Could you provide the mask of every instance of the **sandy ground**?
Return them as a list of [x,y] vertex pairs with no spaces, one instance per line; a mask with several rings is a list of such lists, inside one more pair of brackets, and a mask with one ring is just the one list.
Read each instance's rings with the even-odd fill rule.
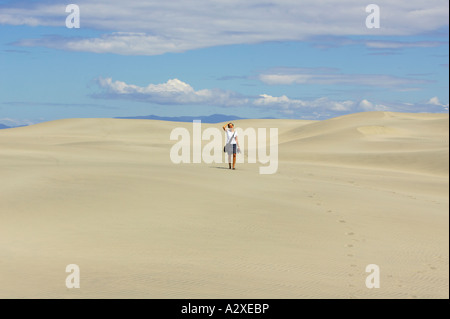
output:
[[[192,130],[192,124],[144,120],[102,119],[68,119],[0,131],[0,298],[449,298],[449,114],[407,114],[383,112],[367,112],[322,121],[270,120],[243,120],[234,122],[239,128],[279,128],[279,170],[273,175],[259,175],[260,163],[237,164],[237,171],[224,169],[228,164],[174,164],[168,156],[175,142],[168,139],[173,128],[182,127]],[[65,285],[67,264],[78,264],[81,272],[81,289],[68,289]],[[380,266],[380,288],[368,289],[365,284],[368,263]],[[222,125],[202,124],[203,129]]]

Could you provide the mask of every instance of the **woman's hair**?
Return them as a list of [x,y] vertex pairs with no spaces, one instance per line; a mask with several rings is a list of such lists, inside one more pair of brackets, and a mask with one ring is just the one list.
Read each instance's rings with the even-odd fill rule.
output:
[[231,126],[234,126],[234,124],[230,122],[229,124],[228,122],[228,127],[231,128]]

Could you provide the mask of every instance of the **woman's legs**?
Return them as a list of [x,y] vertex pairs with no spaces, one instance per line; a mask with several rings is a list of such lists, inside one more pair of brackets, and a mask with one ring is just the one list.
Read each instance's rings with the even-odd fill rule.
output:
[[233,169],[235,169],[236,159],[236,144],[231,144],[233,145],[229,145],[228,152],[228,157],[229,169],[231,169],[232,168],[231,163],[231,154],[233,157]]
[[233,144],[233,169],[235,169],[236,159],[236,144]]

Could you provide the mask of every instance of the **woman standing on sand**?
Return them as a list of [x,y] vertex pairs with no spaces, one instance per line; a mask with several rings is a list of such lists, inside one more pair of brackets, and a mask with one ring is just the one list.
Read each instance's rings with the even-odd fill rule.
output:
[[[240,147],[239,145],[237,133],[234,128],[234,124],[230,122],[230,123],[224,125],[223,128],[226,134],[227,140],[226,144],[225,149],[228,154],[228,158],[229,168],[235,170],[236,158],[236,151],[240,152]],[[231,155],[233,155],[233,167],[231,167]]]

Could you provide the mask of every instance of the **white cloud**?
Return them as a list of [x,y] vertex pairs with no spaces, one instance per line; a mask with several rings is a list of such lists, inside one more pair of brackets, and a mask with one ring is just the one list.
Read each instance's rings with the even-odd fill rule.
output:
[[313,45],[318,48],[334,48],[347,45],[363,45],[368,48],[374,50],[383,50],[383,52],[375,52],[370,55],[388,54],[392,55],[397,50],[405,48],[428,48],[448,45],[449,41],[399,41],[394,38],[390,40],[373,40],[373,37],[353,38],[342,36],[320,36],[313,39],[312,40]]
[[159,104],[175,105],[190,105],[194,104],[201,105],[236,106],[242,105],[248,103],[248,99],[234,92],[217,89],[204,89],[196,91],[188,84],[178,79],[173,79],[169,80],[165,83],[159,84],[150,84],[146,87],[142,87],[120,81],[114,81],[110,78],[100,78],[98,81],[100,86],[107,91],[97,96],[105,98],[122,98]]
[[439,106],[448,111],[449,110],[449,106],[448,102],[447,104],[442,104],[439,99],[438,97],[432,97],[427,103],[427,104],[432,105],[434,105]]
[[268,108],[277,110],[281,115],[302,118],[313,118],[322,119],[351,113],[373,111],[385,111],[398,112],[415,113],[419,112],[438,113],[448,111],[448,104],[444,105],[440,103],[437,99],[431,99],[432,103],[404,103],[394,102],[374,103],[364,99],[358,102],[349,100],[341,101],[335,101],[324,97],[312,100],[291,99],[284,95],[279,97],[263,94],[258,98],[252,101],[254,106]]
[[259,75],[259,79],[263,82],[270,85],[306,84],[325,85],[350,85],[384,87],[388,88],[408,86],[418,84],[429,83],[426,80],[410,78],[405,78],[382,74],[347,74],[339,73],[337,69],[315,68],[275,68],[267,71]]
[[[390,111],[391,109],[387,106],[380,104],[374,104],[365,99],[363,99],[359,104],[359,109],[362,111]],[[413,104],[409,104],[405,103],[405,105],[409,105],[411,106]]]
[[[43,46],[71,50],[103,53],[105,52],[130,55],[153,55],[168,52],[177,52],[220,45],[254,43],[268,41],[299,41],[318,36],[381,35],[385,36],[422,34],[448,26],[448,8],[449,4],[447,0],[422,0],[400,1],[379,0],[377,4],[381,9],[382,28],[378,29],[367,29],[365,25],[366,14],[365,9],[367,4],[357,0],[343,0],[338,3],[334,0],[281,0],[263,3],[259,0],[240,1],[234,0],[173,0],[169,1],[113,0],[77,0],[81,14],[81,28],[93,29],[105,32],[103,36],[96,38],[53,38],[18,41],[21,45]],[[25,7],[12,4],[2,6],[0,13],[0,24],[65,27],[65,4],[30,4]]]
[[365,110],[372,110],[373,108],[373,104],[367,100],[365,99],[363,100],[359,103],[359,105],[360,107]]
[[122,81],[114,81],[110,78],[99,78],[98,82],[104,92],[95,96],[102,98],[119,98],[145,102],[166,105],[204,105],[228,107],[246,106],[261,107],[273,109],[285,114],[293,114],[296,110],[305,109],[309,110],[314,109],[317,111],[323,110],[339,112],[346,112],[351,111],[355,104],[353,101],[333,101],[324,97],[309,101],[297,99],[291,99],[284,95],[277,97],[266,94],[262,94],[256,98],[246,97],[235,92],[218,89],[206,89],[196,90],[190,85],[178,79],[172,79],[160,84],[150,84],[144,87],[126,83]]
[[406,102],[384,102],[383,104],[375,103],[371,102],[366,99],[361,100],[358,105],[357,111],[390,111],[394,112],[417,113],[441,113],[447,111],[448,113],[448,104],[444,105],[440,103],[438,98],[434,97],[427,102],[410,103]]
[[394,49],[409,48],[413,48],[420,47],[418,48],[437,47],[448,43],[449,42],[429,41],[404,42],[396,41],[366,41],[365,44],[367,47],[377,49]]
[[426,103],[428,104],[437,105],[441,105],[440,101],[439,101],[438,97],[433,97]]
[[291,99],[284,95],[279,97],[275,97],[267,94],[262,94],[259,98],[254,100],[253,103],[256,106],[268,107],[277,108],[282,112],[292,114],[294,111],[302,109],[311,109],[332,111],[341,112],[345,112],[350,111],[353,107],[355,103],[352,101],[332,101],[325,97],[317,99],[310,101],[295,99]]
[[40,39],[28,39],[22,40],[17,43],[21,46],[27,47],[42,46],[55,49],[63,49],[71,51],[101,53],[113,53],[125,55],[157,55],[169,52],[182,52],[193,48],[189,43],[176,40],[168,41],[163,37],[150,35],[140,32],[113,32],[115,33],[103,35],[99,38],[74,39],[57,37],[48,37]]
[[12,6],[10,7],[3,5],[0,12],[0,24],[11,25],[25,25],[34,26],[65,26],[65,18],[60,19],[66,15],[65,10],[66,5],[44,4],[31,4],[27,3],[27,5],[20,4],[16,7]]
[[126,83],[122,81],[114,81],[110,78],[98,78],[98,84],[104,91],[93,96],[98,98],[113,99],[121,98],[127,100],[145,102],[150,104],[171,105],[200,105],[226,107],[257,107],[263,110],[275,111],[284,116],[311,118],[313,113],[315,118],[322,118],[351,113],[369,111],[428,112],[442,112],[448,109],[448,105],[442,105],[437,97],[431,98],[427,103],[402,103],[394,102],[374,103],[366,99],[359,101],[346,100],[338,101],[331,100],[326,97],[308,100],[290,98],[285,95],[277,96],[262,94],[256,97],[250,97],[231,91],[226,91],[216,88],[195,90],[191,85],[178,79],[171,79],[164,83],[141,86]]

